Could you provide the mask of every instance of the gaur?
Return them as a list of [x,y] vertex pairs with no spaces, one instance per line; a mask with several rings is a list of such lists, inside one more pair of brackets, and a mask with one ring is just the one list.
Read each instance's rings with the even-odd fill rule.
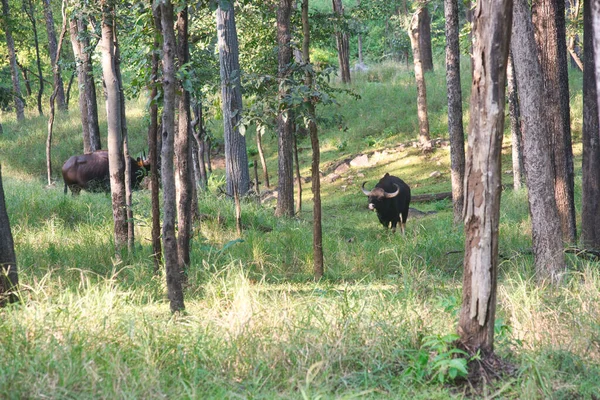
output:
[[368,196],[368,208],[377,212],[378,219],[384,227],[389,228],[391,222],[392,232],[396,232],[396,227],[399,221],[401,224],[401,230],[404,235],[405,231],[405,224],[407,219],[411,197],[410,187],[405,182],[399,178],[386,173],[382,179],[378,182],[373,190],[369,191],[364,188],[366,182],[363,183],[362,188],[363,193]]

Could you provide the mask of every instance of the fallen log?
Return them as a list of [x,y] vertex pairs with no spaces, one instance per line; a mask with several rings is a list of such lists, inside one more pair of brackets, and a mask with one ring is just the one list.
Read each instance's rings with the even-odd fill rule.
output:
[[429,194],[413,195],[411,198],[411,203],[414,202],[426,202],[443,200],[448,199],[452,199],[452,192],[442,192],[444,193]]

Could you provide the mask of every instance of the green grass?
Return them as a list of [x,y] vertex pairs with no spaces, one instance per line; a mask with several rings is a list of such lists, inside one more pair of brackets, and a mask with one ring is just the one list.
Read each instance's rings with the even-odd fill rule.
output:
[[[417,209],[438,212],[421,219],[408,219],[406,236],[384,232],[373,213],[368,212],[359,185],[366,180],[372,185],[387,171],[398,175],[411,185],[415,194],[450,190],[448,149],[440,148],[426,157],[410,146],[399,149],[400,144],[416,140],[415,91],[411,72],[388,63],[354,78],[353,88],[363,99],[339,96],[340,106],[319,110],[325,118],[341,112],[345,125],[320,126],[324,171],[356,154],[388,151],[379,163],[359,170],[351,169],[335,182],[323,181],[323,213],[325,276],[319,284],[312,281],[312,206],[309,184],[305,185],[303,211],[293,220],[274,218],[272,204],[259,205],[250,199],[243,203],[243,239],[236,238],[233,205],[215,193],[224,171],[217,170],[211,180],[211,191],[198,199],[203,221],[195,224],[184,315],[170,315],[163,273],[154,276],[151,256],[149,192],[135,192],[136,250],[119,261],[114,257],[110,199],[108,195],[83,193],[79,198],[63,195],[59,173],[62,162],[82,148],[77,111],[58,115],[53,150],[53,168],[57,186],[45,186],[45,120],[33,116],[20,125],[3,113],[4,135],[0,137],[0,154],[7,205],[15,241],[23,302],[0,310],[0,398],[107,399],[123,398],[264,399],[394,398],[435,399],[464,398],[473,394],[468,385],[438,382],[433,358],[440,355],[427,344],[455,332],[461,302],[463,230],[452,225],[451,204],[447,201],[413,204]],[[477,389],[475,398],[542,399],[593,399],[600,391],[600,273],[597,264],[568,256],[569,271],[561,288],[535,285],[526,192],[506,190],[502,194],[499,252],[500,256],[495,351],[515,366],[515,373]],[[427,76],[432,137],[447,137],[444,74],[441,69]],[[127,105],[132,154],[145,149],[144,101]],[[580,153],[581,104],[580,75],[574,73],[572,114],[576,154]],[[276,180],[276,140],[273,134],[264,136],[272,180]],[[300,141],[302,175],[309,176],[310,143]],[[508,135],[503,154],[503,171],[511,168]],[[580,160],[576,164],[578,210],[580,206]],[[436,179],[428,175],[438,169],[442,174]],[[462,91],[468,93],[468,76]],[[502,175],[510,185],[511,175]]]

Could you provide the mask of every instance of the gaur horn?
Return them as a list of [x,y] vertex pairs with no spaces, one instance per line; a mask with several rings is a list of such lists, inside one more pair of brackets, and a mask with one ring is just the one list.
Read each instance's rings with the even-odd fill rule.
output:
[[366,190],[364,187],[367,182],[363,182],[362,186],[362,190],[365,195],[369,196],[371,195],[371,191]]
[[387,198],[391,198],[395,197],[399,194],[400,190],[400,189],[397,184],[394,183],[393,185],[398,189],[395,192],[391,193],[385,192],[385,197]]

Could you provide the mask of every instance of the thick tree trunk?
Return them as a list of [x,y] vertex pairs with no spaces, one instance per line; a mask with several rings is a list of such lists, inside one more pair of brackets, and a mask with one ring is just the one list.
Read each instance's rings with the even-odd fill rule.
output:
[[[600,0],[592,0],[592,16],[593,44],[594,68],[595,75],[596,81],[596,87],[600,81]],[[597,91],[597,104],[600,104],[600,93]]]
[[234,197],[234,188],[240,196],[246,195],[250,186],[250,179],[245,137],[240,133],[238,125],[242,115],[242,103],[239,58],[239,51],[233,1],[221,4],[216,13],[219,53],[221,82],[222,104],[224,127],[224,135],[226,166],[226,178],[227,194]]
[[176,104],[175,91],[177,86],[175,58],[176,48],[174,28],[173,5],[169,0],[160,3],[163,40],[163,98],[162,135],[163,139],[162,146],[161,169],[163,192],[163,243],[168,295],[170,302],[170,310],[174,313],[185,309],[182,285],[182,272],[181,267],[178,263],[178,248],[175,232],[176,210],[176,196],[174,162],[175,110]]
[[451,178],[453,197],[453,207],[454,223],[459,225],[463,220],[464,191],[465,156],[463,120],[462,97],[460,70],[459,30],[458,21],[458,5],[457,0],[445,0],[446,60],[446,71],[448,106],[448,127],[451,146]]
[[57,40],[54,25],[54,20],[51,5],[51,0],[43,0],[44,14],[45,18],[46,30],[48,38],[49,49],[51,65],[53,69],[54,87],[58,87],[57,98],[58,108],[61,110],[67,110],[67,105],[61,71],[60,65],[56,66],[57,60],[61,56],[57,54]]
[[423,68],[423,72],[433,71],[433,61],[431,37],[431,18],[428,12],[428,9],[425,5],[422,9],[422,13],[419,17],[418,25],[419,35],[419,41],[420,55]]
[[430,136],[428,119],[426,87],[423,67],[421,55],[420,40],[421,42],[419,28],[421,19],[424,11],[421,6],[413,15],[409,29],[409,34],[413,52],[415,76],[417,87],[417,102],[419,126],[419,141],[424,151],[431,150]]
[[106,91],[106,107],[107,117],[109,169],[114,227],[114,237],[117,257],[121,250],[128,242],[128,231],[126,205],[125,170],[123,147],[121,98],[116,66],[115,31],[114,0],[102,0],[101,4],[102,10],[102,68]]
[[[186,272],[182,278],[186,280],[187,272],[190,262],[190,245],[192,226],[192,198],[194,193],[192,179],[192,167],[190,139],[191,124],[190,111],[190,94],[184,87],[183,82],[179,82],[178,127],[174,145],[174,150],[176,155],[177,167],[178,192],[178,249],[179,265]],[[188,10],[186,6],[177,14],[177,33],[178,37],[177,48],[177,54],[179,65],[186,65],[189,61],[188,28]]]
[[547,117],[551,149],[553,149],[553,157],[554,187],[557,206],[561,223],[563,241],[573,244],[576,242],[576,228],[574,198],[574,179],[573,156],[571,141],[569,97],[567,61],[567,53],[565,27],[565,13],[564,0],[534,0],[532,11],[535,36],[543,76],[546,98],[555,100],[547,102],[548,112]]
[[76,17],[70,19],[70,37],[76,64],[76,68],[78,80],[79,94],[79,108],[82,127],[83,141],[83,149],[84,153],[91,153],[90,135],[88,119],[88,113],[85,88],[85,72],[82,61],[83,56],[78,36],[79,32],[78,30]]
[[581,239],[585,247],[598,250],[600,246],[600,141],[598,133],[600,129],[598,102],[597,96],[598,92],[598,83],[595,77],[596,62],[593,38],[592,5],[590,1],[584,1],[583,17],[584,21],[584,52],[586,53],[583,78],[583,116],[582,139],[583,149],[582,172],[582,206]]
[[[338,59],[341,79],[343,83],[350,83],[351,81],[349,55],[350,57],[348,32],[338,26],[335,33],[338,53]],[[333,12],[337,15],[341,22],[344,17],[344,8],[341,0],[332,0]]]
[[541,281],[548,280],[555,284],[559,281],[565,268],[560,222],[554,194],[554,175],[552,169],[552,152],[548,135],[549,129],[549,110],[545,93],[541,66],[539,61],[534,37],[533,26],[526,0],[515,0],[514,6],[513,41],[512,52],[514,60],[521,111],[524,129],[524,163],[525,167],[532,227],[534,260],[536,268],[537,279]]
[[25,117],[24,112],[25,104],[21,95],[20,82],[19,74],[15,49],[14,40],[12,36],[12,31],[10,25],[10,10],[8,0],[2,0],[3,16],[3,26],[6,38],[12,82],[13,86],[13,95],[15,103],[16,116],[18,121],[23,121]]
[[[34,45],[36,57],[36,62],[38,74],[38,83],[37,106],[39,115],[43,117],[42,101],[42,97],[44,89],[44,81],[42,71],[40,55],[39,46],[35,9],[32,0],[27,0],[26,5],[24,2],[23,6],[32,26],[32,30],[34,41]],[[63,102],[64,100],[64,91],[63,93]]]
[[[159,100],[157,100],[159,80],[159,57],[158,52],[160,48],[160,43],[156,33],[161,34],[161,24],[160,7],[153,7],[154,37],[151,65],[152,70],[151,74],[150,107],[150,125],[148,131],[148,140],[150,165],[151,187],[152,221],[152,228],[151,232],[154,264],[154,272],[158,273],[163,264],[162,257],[162,251],[160,233],[159,175],[158,170],[159,163],[158,140],[159,129],[158,118],[158,106]],[[154,0],[150,0],[150,7],[151,7]]]
[[513,182],[513,190],[520,190],[522,186],[524,177],[522,133],[522,128],[518,98],[518,91],[514,71],[514,63],[511,55],[510,54],[507,69],[507,83],[509,110],[511,126],[512,156]]
[[458,330],[461,342],[468,351],[474,354],[479,350],[484,357],[493,352],[493,348],[498,262],[498,235],[501,187],[501,159],[504,116],[505,92],[504,88],[510,38],[510,29],[512,17],[512,0],[485,1],[479,0],[475,12],[473,31],[473,76],[465,185],[465,250],[462,305]]
[[7,213],[0,164],[0,307],[4,306],[8,303],[13,303],[18,301],[18,277],[15,251],[13,238],[11,230],[10,221]]
[[[278,143],[278,195],[275,213],[278,216],[294,216],[293,183],[293,140],[292,119],[287,106],[277,115]],[[277,30],[278,52],[278,78],[281,83],[286,79],[289,72],[289,65],[292,59],[291,41],[290,20],[293,0],[279,0],[277,12]],[[286,85],[280,85],[279,100],[281,104],[287,93]]]

